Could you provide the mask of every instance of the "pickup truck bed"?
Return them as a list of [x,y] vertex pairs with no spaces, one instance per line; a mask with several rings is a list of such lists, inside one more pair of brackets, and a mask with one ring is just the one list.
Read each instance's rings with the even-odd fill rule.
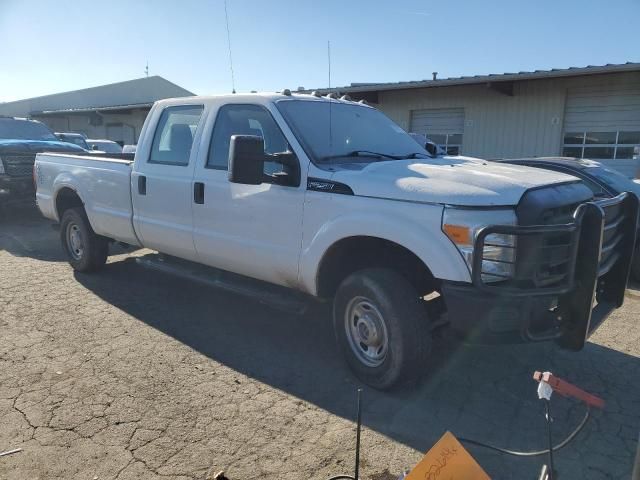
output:
[[[60,221],[60,208],[63,207],[52,200],[60,195],[64,200],[66,189],[78,195],[83,202],[95,233],[133,245],[140,245],[132,223],[133,215],[131,193],[131,172],[132,160],[97,154],[77,155],[68,155],[52,153],[40,153],[38,157],[38,162],[35,174],[40,187],[37,192],[36,199],[44,215]],[[55,186],[53,189],[45,186]]]

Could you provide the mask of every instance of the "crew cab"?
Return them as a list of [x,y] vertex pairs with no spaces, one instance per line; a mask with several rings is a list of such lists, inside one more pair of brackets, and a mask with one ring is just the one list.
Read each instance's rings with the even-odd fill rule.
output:
[[82,148],[59,141],[55,135],[41,122],[24,118],[0,116],[0,206],[16,202],[33,201],[34,195],[34,187],[32,174],[36,153],[46,151],[80,153],[84,151]]
[[428,355],[435,329],[448,328],[470,341],[493,342],[557,341],[564,348],[580,351],[590,333],[623,301],[636,230],[638,199],[627,193],[595,202],[591,191],[574,176],[533,168],[489,162],[467,157],[432,157],[395,123],[373,107],[332,96],[283,93],[169,99],[155,102],[145,122],[134,158],[46,153],[36,156],[37,203],[45,217],[61,223],[61,242],[72,267],[81,272],[95,271],[106,263],[110,240],[148,248],[164,254],[155,267],[241,292],[251,292],[267,302],[286,291],[333,302],[333,324],[337,342],[349,366],[362,381],[382,390],[418,377],[429,369]]

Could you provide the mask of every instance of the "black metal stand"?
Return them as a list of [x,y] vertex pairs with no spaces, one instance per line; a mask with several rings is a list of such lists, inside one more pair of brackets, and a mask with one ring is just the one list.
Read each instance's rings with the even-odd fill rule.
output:
[[549,450],[548,453],[548,462],[549,460],[547,475],[547,480],[554,480],[556,477],[554,469],[553,454],[553,445],[551,429],[551,424],[552,420],[550,412],[550,401],[546,399],[543,399],[545,407],[545,415],[547,427],[548,445]]
[[355,464],[355,468],[354,479],[359,480],[359,468],[360,446],[361,422],[361,404],[362,390],[360,387],[357,391],[357,422],[356,441]]

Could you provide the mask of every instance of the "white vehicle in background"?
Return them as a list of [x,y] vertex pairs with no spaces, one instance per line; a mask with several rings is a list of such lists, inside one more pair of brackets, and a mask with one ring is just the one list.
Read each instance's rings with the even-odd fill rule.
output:
[[[145,121],[133,162],[117,158],[48,153],[38,154],[35,169],[38,207],[46,217],[61,223],[61,242],[72,268],[84,272],[98,269],[106,263],[109,242],[117,241],[156,250],[166,255],[158,261],[143,256],[141,264],[248,295],[278,307],[297,305],[293,292],[333,302],[333,324],[337,342],[352,370],[363,382],[383,390],[428,372],[433,330],[447,327],[471,341],[524,342],[556,340],[565,349],[580,350],[591,332],[623,301],[636,230],[638,198],[626,193],[594,203],[592,191],[574,177],[550,171],[462,157],[432,157],[401,128],[373,107],[341,99],[289,93],[277,94],[230,95],[214,97],[187,97],[156,102]],[[288,339],[283,337],[281,348],[288,348]]]
[[122,153],[129,153],[129,154],[137,152],[136,151],[137,145],[132,145],[126,144],[128,145],[124,145],[122,149]]
[[90,150],[97,152],[101,152],[111,154],[117,154],[122,153],[122,148],[117,142],[109,140],[103,139],[86,139],[86,142]]

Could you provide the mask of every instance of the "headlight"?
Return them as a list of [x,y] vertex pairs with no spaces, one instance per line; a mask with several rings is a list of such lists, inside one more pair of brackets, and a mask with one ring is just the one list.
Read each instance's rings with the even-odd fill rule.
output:
[[[513,209],[478,210],[472,209],[463,209],[447,207],[444,212],[442,226],[443,231],[460,251],[470,271],[472,270],[474,251],[474,244],[478,231],[489,225],[514,225],[518,222]],[[481,276],[483,281],[488,282],[502,281],[513,277],[515,270],[515,237],[511,235],[497,234],[490,234],[485,239]]]

